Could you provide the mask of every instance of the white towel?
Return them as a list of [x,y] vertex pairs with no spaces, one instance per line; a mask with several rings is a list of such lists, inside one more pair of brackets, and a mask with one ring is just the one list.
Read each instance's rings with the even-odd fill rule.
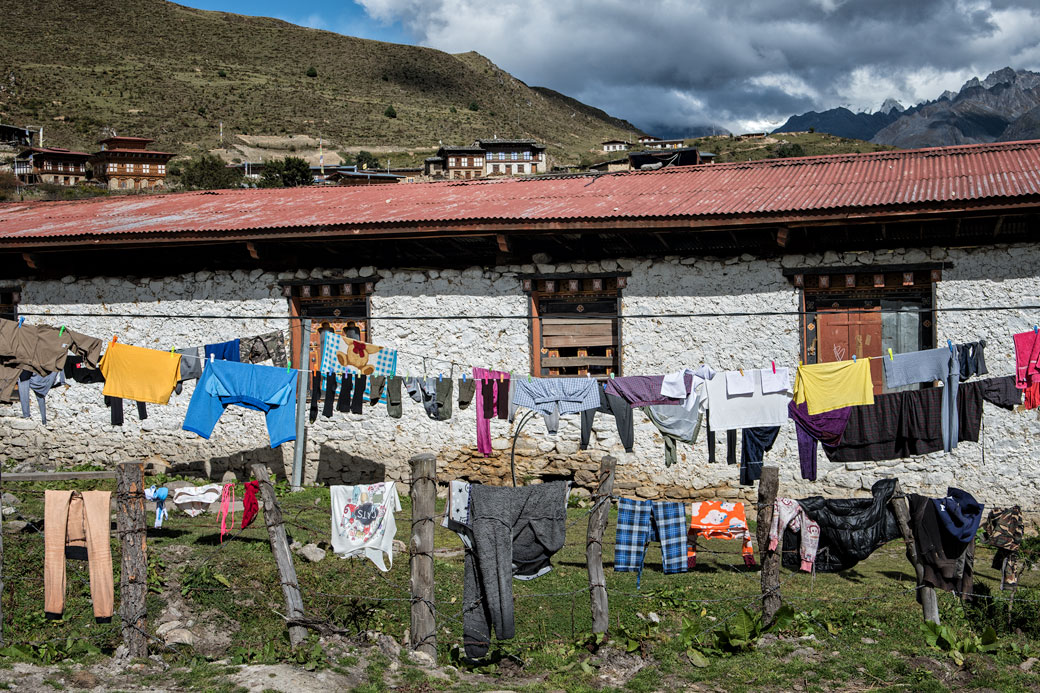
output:
[[774,374],[773,368],[761,369],[761,375],[763,394],[783,392],[788,392],[791,390],[790,369],[786,367],[777,367]]
[[745,373],[738,371],[727,371],[725,375],[726,377],[726,391],[729,396],[744,395],[754,393],[755,380],[750,370]]

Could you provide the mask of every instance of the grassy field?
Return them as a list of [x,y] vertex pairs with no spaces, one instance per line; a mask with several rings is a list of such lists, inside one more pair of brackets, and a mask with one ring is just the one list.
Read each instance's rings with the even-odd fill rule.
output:
[[[283,21],[192,9],[162,0],[76,2],[72,0],[42,0],[6,6],[0,28],[0,65],[4,65],[0,101],[0,122],[44,126],[46,144],[91,150],[106,131],[155,138],[160,149],[188,155],[218,147],[221,122],[226,142],[238,135],[319,135],[334,149],[388,146],[401,151],[447,144],[468,144],[477,138],[534,138],[544,143],[553,157],[574,158],[608,138],[632,138],[637,133],[632,125],[553,91],[526,85],[476,53],[454,55],[427,48],[371,41],[292,25]],[[383,115],[390,104],[398,112],[395,119]]]
[[[758,570],[745,568],[736,542],[701,542],[697,568],[688,574],[662,575],[658,549],[650,548],[640,590],[634,574],[612,572],[614,515],[604,540],[612,642],[604,643],[592,637],[584,555],[588,508],[571,508],[566,547],[555,557],[553,572],[532,582],[514,582],[517,638],[497,644],[494,663],[475,668],[454,665],[461,636],[462,560],[458,537],[437,527],[435,566],[439,675],[373,648],[337,647],[329,642],[353,642],[349,634],[377,630],[405,643],[409,619],[407,555],[396,555],[392,569],[383,575],[368,560],[340,560],[331,554],[317,564],[295,559],[307,614],[349,635],[336,641],[313,636],[297,654],[288,649],[282,618],[284,606],[262,519],[220,543],[215,514],[192,518],[174,510],[161,530],[149,529],[149,630],[153,632],[172,610],[197,633],[210,632],[194,644],[204,655],[184,645],[152,647],[171,669],[142,671],[128,688],[176,685],[180,689],[245,690],[232,683],[240,665],[286,664],[353,678],[356,690],[380,691],[392,686],[414,691],[510,689],[779,691],[896,690],[937,691],[971,688],[1007,691],[1040,690],[1038,674],[1020,668],[1040,650],[1040,573],[1027,571],[1009,619],[1005,596],[968,607],[947,594],[940,595],[941,615],[953,645],[944,649],[927,644],[902,543],[893,541],[854,569],[839,575],[781,573],[783,601],[793,609],[782,629],[761,634],[751,622],[741,634],[745,607],[754,612],[760,590]],[[43,620],[43,536],[30,524],[21,533],[4,535],[3,648],[0,667],[26,661],[48,666],[56,683],[114,650],[120,640],[118,624],[93,624],[85,564],[69,561],[67,614],[60,622]],[[315,487],[292,495],[284,484],[276,486],[292,540],[319,543],[329,540],[329,490]],[[19,514],[30,521],[42,517],[41,486],[9,483],[4,490],[20,498]],[[976,593],[997,592],[999,573],[990,568],[991,551],[979,546],[976,559]],[[988,653],[959,653],[982,641],[987,626],[994,626],[998,637]],[[404,497],[405,510],[398,517],[398,539],[407,542],[410,510]],[[118,544],[112,539],[118,604]]]

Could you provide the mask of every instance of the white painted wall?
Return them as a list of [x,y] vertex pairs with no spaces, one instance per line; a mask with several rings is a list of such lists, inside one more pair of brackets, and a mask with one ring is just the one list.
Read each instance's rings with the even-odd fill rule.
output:
[[[798,310],[798,294],[781,274],[782,267],[870,265],[950,261],[937,288],[937,307],[1040,304],[1040,248],[1034,245],[973,250],[941,249],[793,256],[762,261],[753,257],[622,259],[598,262],[419,271],[384,268],[371,301],[373,341],[402,349],[398,373],[460,375],[447,361],[483,365],[526,374],[530,367],[528,324],[525,319],[390,320],[389,316],[527,315],[527,300],[516,275],[525,272],[631,271],[622,301],[624,314]],[[96,336],[159,349],[199,345],[288,327],[286,302],[277,283],[280,278],[332,278],[371,275],[373,268],[317,270],[276,275],[258,271],[206,272],[156,279],[67,277],[59,281],[22,281],[22,311],[54,313],[55,317],[29,320],[59,324]],[[42,427],[34,403],[31,420],[21,419],[18,405],[0,405],[0,444],[8,457],[36,465],[147,460],[206,473],[216,478],[254,461],[290,465],[293,445],[270,451],[261,413],[228,408],[209,442],[179,429],[193,388],[191,383],[166,406],[149,406],[149,419],[140,423],[130,405],[123,428],[111,428],[98,385],[73,384],[52,391],[47,400],[50,422]],[[840,495],[863,491],[881,476],[898,475],[908,490],[935,494],[957,484],[991,504],[1019,503],[1033,509],[1040,486],[1040,423],[1035,413],[1007,412],[985,405],[985,463],[981,445],[965,443],[952,453],[891,462],[832,464],[820,453],[818,482],[801,482],[793,427],[786,426],[766,460],[781,465],[781,493]],[[508,468],[509,423],[491,420],[495,457],[475,458],[475,415],[473,406],[444,423],[429,420],[419,405],[406,400],[403,419],[388,419],[382,406],[317,421],[308,432],[308,479],[353,481],[371,477],[405,478],[409,455],[433,451],[453,473]],[[524,473],[557,473],[582,469],[608,451],[619,457],[619,492],[644,496],[739,496],[736,466],[708,465],[706,443],[680,448],[680,464],[666,470],[659,435],[641,413],[637,413],[636,451],[627,455],[619,445],[612,417],[597,416],[591,450],[578,452],[578,416],[565,417],[557,437],[548,437],[538,419],[526,428],[519,445]],[[704,362],[721,369],[796,362],[800,338],[796,316],[634,319],[623,320],[623,370],[627,375],[659,373]],[[1012,333],[1029,329],[1040,316],[1007,312],[938,314],[939,340],[989,340],[986,357],[991,375],[1013,374]],[[228,320],[111,317],[117,313],[245,316]],[[90,312],[91,318],[59,317],[69,312]]]

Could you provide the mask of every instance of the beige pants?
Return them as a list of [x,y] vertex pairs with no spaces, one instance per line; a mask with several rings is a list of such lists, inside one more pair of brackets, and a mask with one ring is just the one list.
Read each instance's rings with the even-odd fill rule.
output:
[[66,548],[85,549],[89,567],[90,590],[95,619],[112,618],[114,605],[113,571],[110,544],[110,491],[88,491],[46,490],[45,495],[45,524],[44,531],[45,553],[45,613],[62,615],[64,608],[66,585]]

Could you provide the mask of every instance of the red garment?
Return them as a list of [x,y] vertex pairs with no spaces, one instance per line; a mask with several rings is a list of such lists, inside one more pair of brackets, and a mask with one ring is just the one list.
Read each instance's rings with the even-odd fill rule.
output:
[[1024,392],[1024,399],[1023,408],[1029,410],[1040,407],[1040,381],[1036,381],[1028,385]]
[[1025,390],[1028,385],[1035,382],[1040,382],[1040,333],[1036,329],[1023,333],[1015,334],[1013,338],[1015,349],[1016,373],[1016,388]]
[[243,508],[241,529],[247,528],[252,522],[258,513],[258,509],[257,493],[259,489],[259,482],[254,480],[245,483],[245,491],[243,499]]

